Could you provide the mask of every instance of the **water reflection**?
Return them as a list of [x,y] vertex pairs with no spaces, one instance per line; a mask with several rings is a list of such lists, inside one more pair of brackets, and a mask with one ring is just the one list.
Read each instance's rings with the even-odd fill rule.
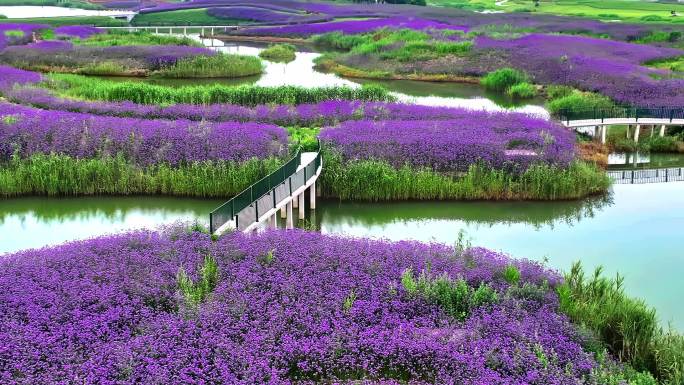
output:
[[30,197],[0,200],[0,254],[18,250],[56,244],[76,239],[80,239],[139,228],[153,228],[178,221],[191,221],[208,222],[208,213],[219,204],[221,200],[208,200],[156,197],[105,197],[57,198]]
[[647,153],[633,152],[631,153],[618,153],[610,154],[608,159],[609,169],[636,169],[661,168],[684,167],[684,154],[672,153]]

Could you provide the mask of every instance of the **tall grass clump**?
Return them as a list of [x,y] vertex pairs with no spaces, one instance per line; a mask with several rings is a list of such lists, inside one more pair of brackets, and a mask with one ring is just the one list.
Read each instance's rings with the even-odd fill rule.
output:
[[202,264],[199,269],[197,282],[193,281],[187,274],[182,266],[180,267],[176,277],[178,288],[187,303],[195,306],[206,301],[211,295],[218,284],[220,272],[218,265],[214,257],[210,255],[206,255]]
[[523,73],[512,68],[503,68],[489,73],[481,79],[481,83],[485,88],[496,91],[505,92],[513,86],[517,84],[527,82],[527,76]]
[[51,74],[51,80],[46,86],[52,87],[65,96],[94,100],[109,101],[129,101],[141,104],[153,104],[166,105],[175,103],[198,104],[208,104],[227,103],[248,106],[253,106],[263,104],[289,104],[294,105],[332,100],[389,101],[395,101],[394,97],[384,88],[377,86],[369,85],[358,88],[344,87],[330,87],[308,88],[292,86],[265,87],[249,85],[231,87],[222,85],[206,85],[175,87],[149,84],[140,82],[115,82],[75,75],[59,74]]
[[601,268],[597,268],[591,276],[587,277],[580,263],[576,262],[566,275],[564,283],[557,288],[560,302],[560,310],[569,316],[573,322],[592,333],[612,354],[638,371],[648,371],[662,384],[672,385],[684,383],[684,336],[672,331],[666,331],[659,327],[655,310],[646,305],[644,301],[628,297],[624,292],[623,278],[619,275],[612,279],[604,276]]
[[498,170],[479,164],[472,164],[467,171],[461,175],[454,176],[433,171],[429,169],[418,169],[407,165],[397,168],[384,161],[374,160],[353,160],[345,163],[340,156],[333,151],[324,148],[324,154],[326,171],[322,175],[322,186],[325,196],[348,200],[385,201],[414,199],[421,200],[474,200],[478,199],[497,200],[546,200],[577,199],[606,192],[612,183],[603,170],[596,165],[575,160],[566,169],[542,163],[534,164],[523,172],[518,174],[502,170]]
[[416,279],[412,270],[408,269],[402,273],[401,280],[402,286],[408,295],[421,297],[427,301],[436,304],[451,316],[461,321],[467,319],[472,309],[494,303],[498,300],[498,295],[491,287],[484,283],[476,288],[469,286],[467,282],[461,278],[453,279],[445,274],[440,275],[437,277],[430,277],[424,270]]
[[259,57],[253,56],[226,54],[218,54],[211,56],[200,55],[178,60],[174,65],[165,67],[155,72],[154,76],[169,78],[230,78],[250,76],[262,73],[263,69],[263,65]]
[[196,162],[175,167],[163,164],[143,168],[130,163],[121,156],[96,159],[78,159],[63,155],[37,154],[23,160],[15,156],[8,162],[0,165],[0,196],[5,197],[28,195],[68,196],[87,195],[114,195],[157,194],[202,197],[229,197],[235,195],[251,184],[278,168],[283,162],[274,158],[263,160],[254,159],[243,163],[210,161]]
[[526,82],[522,82],[514,85],[509,88],[506,92],[511,97],[518,99],[524,99],[533,98],[536,94],[536,90],[535,86],[531,84]]
[[268,47],[259,53],[259,56],[263,59],[268,60],[274,62],[283,62],[287,63],[295,60],[296,56],[296,47],[290,44],[277,44]]
[[615,107],[615,103],[608,97],[595,93],[584,92],[576,90],[572,90],[571,92],[559,93],[558,97],[552,99],[547,103],[547,107],[552,115],[558,115],[562,112],[571,113],[580,113],[595,109],[609,109]]

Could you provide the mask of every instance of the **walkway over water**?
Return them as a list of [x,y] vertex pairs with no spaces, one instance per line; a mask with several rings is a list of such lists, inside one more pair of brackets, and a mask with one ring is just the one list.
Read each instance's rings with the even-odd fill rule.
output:
[[276,215],[280,209],[282,218],[286,218],[286,228],[294,228],[293,208],[298,208],[298,219],[305,219],[305,195],[308,189],[311,210],[315,209],[316,203],[316,181],[322,169],[322,158],[320,152],[298,152],[293,158],[274,172],[258,181],[233,198],[210,213],[210,234],[220,234],[232,229],[247,232],[254,230],[261,224],[265,223],[272,228],[276,227]]

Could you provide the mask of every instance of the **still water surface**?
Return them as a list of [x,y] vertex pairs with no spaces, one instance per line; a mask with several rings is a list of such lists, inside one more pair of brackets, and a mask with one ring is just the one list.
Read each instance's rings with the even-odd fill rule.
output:
[[[602,264],[609,274],[620,273],[626,277],[625,286],[629,293],[642,298],[657,308],[663,322],[672,322],[679,330],[684,330],[684,309],[680,298],[684,291],[684,255],[681,251],[684,227],[684,182],[640,185],[615,185],[610,196],[581,201],[563,202],[408,202],[386,203],[343,203],[336,201],[322,201],[309,221],[317,224],[323,233],[382,238],[394,240],[412,239],[453,244],[462,230],[472,244],[506,252],[515,257],[545,261],[553,268],[567,269],[573,261],[580,260],[589,270]],[[38,247],[136,228],[153,227],[181,220],[207,222],[209,213],[221,201],[151,197],[110,197],[106,198],[25,198],[0,200],[0,254],[27,248]]]

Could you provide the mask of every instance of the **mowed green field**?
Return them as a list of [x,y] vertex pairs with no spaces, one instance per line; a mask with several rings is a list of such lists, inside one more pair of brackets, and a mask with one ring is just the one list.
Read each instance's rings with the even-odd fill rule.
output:
[[141,26],[148,25],[233,25],[245,23],[245,20],[240,20],[217,18],[208,14],[206,8],[199,9],[179,10],[173,11],[139,14],[133,19],[132,24]]
[[[512,12],[519,12],[523,11],[541,13],[572,16],[578,16],[604,20],[617,20],[631,22],[647,22],[684,23],[684,3],[679,4],[675,2],[658,2],[642,0],[541,0],[536,8],[533,0],[428,0],[428,5],[456,7],[473,10],[481,10]],[[679,16],[670,16],[673,10]]]

